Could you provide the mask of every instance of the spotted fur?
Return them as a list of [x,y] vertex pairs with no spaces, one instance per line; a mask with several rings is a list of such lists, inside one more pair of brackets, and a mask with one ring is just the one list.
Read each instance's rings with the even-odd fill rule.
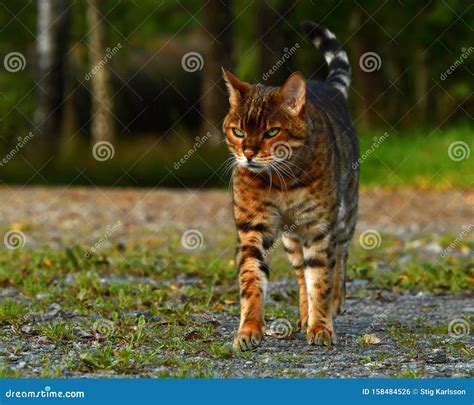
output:
[[270,270],[269,260],[276,240],[280,237],[297,278],[300,301],[300,328],[306,331],[308,344],[333,344],[336,340],[332,318],[343,310],[344,298],[345,270],[348,254],[348,247],[353,236],[358,207],[358,140],[352,124],[346,101],[350,70],[345,53],[328,30],[314,23],[304,22],[303,27],[311,41],[324,52],[330,68],[328,79],[324,82],[306,81],[301,73],[293,73],[281,87],[270,87],[259,84],[251,85],[240,80],[229,72],[223,72],[229,91],[230,110],[223,123],[227,144],[234,158],[233,191],[234,214],[238,237],[237,258],[240,288],[241,319],[234,345],[244,350],[256,347],[262,340],[264,329],[264,304]]

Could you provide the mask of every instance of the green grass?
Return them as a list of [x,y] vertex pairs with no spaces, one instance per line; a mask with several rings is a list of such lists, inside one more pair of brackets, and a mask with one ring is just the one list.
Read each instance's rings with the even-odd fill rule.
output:
[[[386,187],[390,188],[411,187],[444,189],[453,187],[464,188],[472,187],[474,179],[473,174],[472,156],[474,152],[474,128],[467,126],[462,126],[443,130],[419,130],[407,131],[397,134],[386,131],[385,140],[378,142],[373,138],[381,139],[385,132],[360,134],[360,154],[368,157],[361,163],[361,185],[371,187]],[[448,154],[449,147],[452,143],[459,141],[464,142],[467,148],[463,145],[457,150],[461,152],[468,151],[470,158],[458,161],[452,160]]]
[[[436,293],[461,293],[473,288],[474,262],[472,256],[456,257],[447,257],[436,256],[431,259],[419,258],[420,254],[416,249],[410,248],[410,242],[403,242],[390,235],[380,235],[381,246],[373,250],[365,250],[353,243],[350,258],[350,264],[347,277],[367,279],[373,288],[388,289],[396,292],[405,291],[428,291]],[[444,235],[438,242],[442,248],[446,248],[456,237],[451,235]],[[474,241],[466,239],[456,249],[474,248]],[[432,236],[421,237],[425,245],[432,241]]]
[[69,340],[69,341],[74,340],[75,336],[73,329],[73,323],[61,321],[60,322],[41,324],[38,328],[39,333],[48,337],[53,341],[58,342],[58,341]]
[[[120,139],[114,142],[115,153],[113,159],[102,162],[93,159],[91,146],[78,137],[69,142],[64,141],[55,154],[56,158],[52,160],[42,154],[37,146],[28,144],[2,168],[2,179],[5,183],[56,184],[96,185],[185,187],[228,187],[229,175],[224,176],[224,163],[229,153],[224,143],[215,148],[205,143],[190,154],[188,159],[176,169],[175,164],[194,147],[194,136],[178,130],[181,136],[167,137],[158,141],[158,137],[136,138],[132,140]],[[448,155],[449,145],[456,141],[463,141],[474,155],[474,136],[472,128],[466,125],[439,130],[404,130],[397,134],[389,131],[384,141],[373,141],[385,135],[383,131],[364,132],[359,134],[361,159],[361,186],[390,188],[413,187],[445,189],[453,187],[464,188],[473,187],[472,158],[454,162]],[[14,145],[0,151],[5,156]],[[41,169],[40,175],[35,171]]]
[[[19,293],[16,297],[6,298],[0,306],[0,326],[11,326],[12,341],[19,342],[29,339],[41,339],[63,353],[60,361],[46,359],[39,374],[44,377],[62,376],[65,372],[78,373],[132,374],[165,377],[210,377],[214,374],[206,358],[226,361],[254,355],[237,353],[232,348],[230,339],[220,334],[221,324],[213,319],[213,315],[225,313],[238,315],[235,263],[230,256],[216,257],[215,252],[220,246],[232,244],[234,239],[218,241],[215,247],[190,255],[175,251],[161,252],[143,247],[138,250],[127,248],[119,254],[113,247],[83,261],[85,248],[76,245],[64,250],[34,251],[5,251],[0,258],[0,284],[15,287]],[[381,247],[370,252],[362,249],[355,242],[353,246],[348,278],[368,279],[369,284],[362,294],[375,294],[377,289],[397,291],[428,291],[454,294],[464,292],[472,288],[473,267],[470,259],[437,259],[432,262],[422,262],[414,255],[405,264],[400,264],[397,255],[401,253],[392,247],[397,239],[383,235]],[[434,337],[432,347],[444,347],[446,351],[458,356],[472,356],[472,351],[460,342],[451,342],[447,340],[448,325],[424,325],[421,320],[414,330],[407,330],[394,322],[390,330],[392,337],[408,356],[415,358],[418,354],[417,337],[420,333]],[[293,282],[284,297],[279,291],[272,293],[271,299],[277,302],[267,307],[267,319],[285,318],[296,324],[297,291]],[[39,321],[28,335],[22,334],[21,329],[32,312],[44,314],[52,303],[59,304],[66,318]],[[275,252],[272,280],[294,277],[281,248]],[[17,375],[6,364],[0,368],[0,376],[12,377]],[[22,346],[10,342],[5,349],[11,353],[22,352]],[[415,377],[416,371],[399,371],[401,376]],[[182,284],[182,277],[196,280],[191,283]],[[290,352],[286,360],[293,362],[298,361]],[[125,277],[136,277],[133,283],[126,281]],[[394,260],[387,269],[380,266]],[[451,238],[445,237],[443,244],[448,244]],[[210,321],[202,320],[203,313]],[[40,293],[41,299],[34,298]]]

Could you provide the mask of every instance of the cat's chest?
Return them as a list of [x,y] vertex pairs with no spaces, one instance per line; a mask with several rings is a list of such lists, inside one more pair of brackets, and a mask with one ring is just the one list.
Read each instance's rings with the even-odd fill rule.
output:
[[288,192],[280,195],[276,200],[281,216],[283,226],[296,228],[296,227],[304,225],[308,223],[313,222],[325,212],[325,203],[321,199],[314,195],[304,192],[294,192],[290,193]]

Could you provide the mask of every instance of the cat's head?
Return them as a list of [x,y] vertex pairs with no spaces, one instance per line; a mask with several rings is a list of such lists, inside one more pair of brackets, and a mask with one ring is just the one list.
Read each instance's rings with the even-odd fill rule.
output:
[[251,85],[240,80],[229,72],[223,71],[224,76],[229,92],[230,111],[224,119],[223,128],[229,148],[235,157],[237,164],[250,170],[258,172],[273,168],[280,162],[292,160],[305,143],[307,127],[306,118],[306,82],[302,74],[297,72],[292,74],[281,87],[270,87],[259,84]]

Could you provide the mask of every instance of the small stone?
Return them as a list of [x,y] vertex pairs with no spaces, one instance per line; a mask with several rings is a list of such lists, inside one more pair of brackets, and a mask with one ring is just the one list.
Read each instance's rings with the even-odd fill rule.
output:
[[34,331],[34,327],[31,325],[23,325],[20,329],[21,332],[26,334],[30,334]]
[[437,243],[436,242],[432,242],[424,247],[424,250],[428,252],[435,253],[439,253],[442,251],[442,247]]

